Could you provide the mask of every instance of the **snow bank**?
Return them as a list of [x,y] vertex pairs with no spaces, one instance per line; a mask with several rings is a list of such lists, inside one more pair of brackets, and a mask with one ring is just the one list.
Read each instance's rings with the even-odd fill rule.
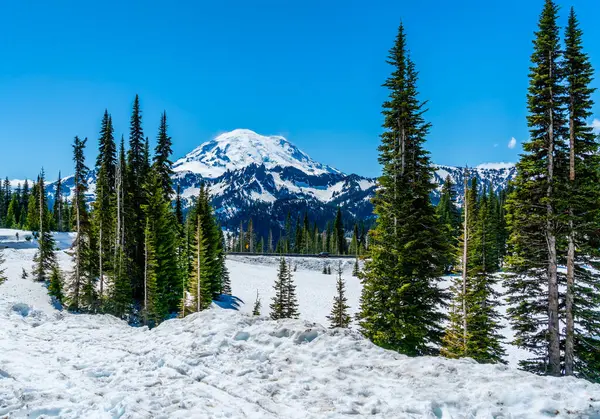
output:
[[352,330],[327,330],[316,324],[298,320],[270,321],[226,310],[214,309],[185,318],[166,321],[156,329],[132,328],[111,316],[67,315],[57,318],[39,316],[34,320],[0,303],[0,414],[15,417],[57,416],[67,418],[231,417],[270,418],[336,418],[348,415],[388,418],[449,417],[593,417],[600,414],[600,386],[571,378],[557,379],[536,376],[503,366],[480,365],[468,360],[459,361],[428,357],[410,358],[376,347]]
[[[341,258],[337,258],[333,256],[327,258],[305,257],[287,257],[285,261],[292,266],[292,269],[310,271],[314,271],[321,273],[325,265],[331,266],[333,275],[338,267],[338,263],[342,263],[342,270],[346,273],[350,273],[355,263],[355,259]],[[278,267],[280,262],[280,257],[276,256],[268,256],[258,255],[254,256],[238,255],[228,255],[227,260],[253,265],[271,266]],[[361,268],[363,264],[361,260],[360,264]]]

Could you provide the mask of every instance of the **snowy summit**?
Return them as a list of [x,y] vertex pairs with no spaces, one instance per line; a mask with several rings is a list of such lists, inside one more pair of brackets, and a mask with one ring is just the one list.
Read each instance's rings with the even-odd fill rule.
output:
[[179,172],[192,172],[206,178],[215,178],[221,176],[228,170],[232,171],[242,169],[252,164],[263,165],[268,169],[276,167],[293,167],[309,175],[321,175],[327,173],[339,173],[339,171],[315,161],[285,138],[281,136],[265,136],[248,129],[237,129],[230,132],[224,133],[209,141],[204,143],[174,163],[174,171]]

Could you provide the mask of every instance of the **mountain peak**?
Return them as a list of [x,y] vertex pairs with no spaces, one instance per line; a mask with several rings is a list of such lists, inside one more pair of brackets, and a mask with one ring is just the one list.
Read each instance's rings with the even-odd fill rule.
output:
[[198,174],[206,178],[215,178],[220,176],[228,170],[238,170],[253,164],[264,165],[269,169],[276,167],[293,167],[309,175],[319,175],[325,173],[340,173],[337,170],[312,160],[308,155],[299,149],[282,136],[265,136],[248,129],[236,129],[232,131],[223,133],[204,143],[185,156],[174,163],[174,171],[179,172],[190,172]]

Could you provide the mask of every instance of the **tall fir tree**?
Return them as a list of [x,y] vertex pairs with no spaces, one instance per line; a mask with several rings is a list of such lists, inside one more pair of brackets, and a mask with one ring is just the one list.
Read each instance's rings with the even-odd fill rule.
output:
[[442,324],[445,317],[442,310],[446,303],[446,293],[438,286],[450,252],[429,196],[433,190],[431,161],[423,145],[430,126],[423,118],[424,103],[419,100],[416,86],[417,74],[414,64],[408,56],[404,28],[400,25],[395,44],[390,51],[389,62],[395,69],[384,85],[389,91],[389,99],[384,103],[385,131],[381,137],[379,161],[383,171],[373,202],[377,219],[369,247],[370,260],[365,262],[359,319],[360,328],[363,334],[378,345],[409,355],[422,355],[437,354],[443,333]]
[[600,383],[600,291],[600,277],[597,260],[599,256],[600,240],[598,225],[600,218],[600,164],[598,139],[586,121],[592,116],[593,101],[591,97],[595,90],[591,85],[594,72],[588,56],[583,50],[582,34],[574,9],[571,8],[565,35],[564,70],[565,74],[568,116],[569,150],[569,173],[567,187],[568,197],[564,205],[568,208],[567,237],[567,268],[565,304],[565,313],[564,374],[586,378]]
[[172,140],[168,133],[167,119],[166,112],[162,112],[161,119],[155,152],[153,162],[154,167],[158,174],[165,199],[170,200],[173,193],[172,182],[171,178],[173,173],[171,157],[172,151]]
[[142,269],[143,265],[144,222],[145,218],[142,207],[145,203],[144,190],[145,177],[147,173],[148,159],[142,124],[142,117],[138,95],[136,95],[130,120],[129,147],[127,154],[126,183],[125,189],[127,192],[124,203],[125,213],[126,237],[125,241],[126,251],[129,260],[128,273],[130,277],[134,298],[139,301],[142,297],[143,285]]
[[507,259],[511,274],[506,280],[510,307],[508,311],[515,334],[515,344],[532,352],[532,359],[521,361],[520,366],[527,370],[556,376],[561,374],[559,307],[559,284],[562,280],[558,268],[557,236],[560,226],[561,211],[557,206],[562,187],[561,173],[566,157],[564,140],[566,123],[565,105],[564,70],[561,60],[559,28],[557,24],[558,6],[551,0],[546,0],[535,36],[529,80],[528,100],[530,139],[523,143],[523,153],[517,165],[517,174],[513,184],[514,189],[507,201],[511,251]]
[[101,124],[99,140],[99,150],[96,162],[97,179],[96,184],[96,199],[93,205],[92,221],[97,238],[97,256],[98,262],[99,296],[100,304],[104,302],[107,272],[112,270],[114,275],[114,248],[116,231],[115,214],[115,206],[117,199],[115,190],[116,184],[116,147],[113,134],[112,120],[106,109]]
[[[161,176],[155,165],[147,177],[145,188],[146,203],[143,207],[147,221],[146,229],[150,231],[145,234],[147,242],[152,239],[151,246],[154,259],[153,276],[154,274],[157,290],[157,302],[154,306],[155,312],[164,314],[167,312],[176,311],[180,300],[180,287],[181,279],[179,270],[177,224],[169,199],[165,196]],[[151,239],[147,238],[149,233]]]
[[96,309],[95,276],[95,268],[92,255],[94,247],[91,225],[86,207],[85,194],[88,188],[87,181],[89,170],[85,163],[84,151],[88,138],[82,139],[76,136],[73,145],[73,160],[75,164],[74,181],[73,206],[75,215],[75,230],[76,236],[73,244],[74,248],[73,272],[67,292],[67,304],[69,309],[73,311],[92,310]]
[[37,214],[33,213],[31,216],[36,219],[37,230],[36,234],[38,238],[38,249],[34,257],[34,263],[33,276],[36,281],[47,281],[56,262],[55,249],[55,242],[50,230],[47,204],[45,190],[45,176],[43,168],[38,178],[37,189],[38,193],[36,194],[37,204],[32,207],[37,210]]
[[195,239],[192,246],[192,264],[191,275],[188,284],[189,297],[186,297],[186,312],[197,312],[209,308],[212,301],[212,296],[209,278],[210,271],[209,271],[207,254],[208,252],[208,246],[201,217],[197,217],[195,233]]
[[284,258],[281,256],[277,276],[274,286],[275,294],[272,298],[272,302],[270,306],[271,311],[270,315],[271,319],[276,320],[285,318],[288,310],[287,289],[286,285],[287,281],[289,268]]
[[61,232],[65,231],[64,221],[62,208],[63,202],[62,183],[61,174],[59,170],[58,178],[55,184],[54,202],[53,209],[54,225],[57,231]]
[[351,318],[348,313],[349,307],[345,293],[345,283],[342,274],[341,261],[338,265],[337,273],[336,292],[332,309],[331,314],[327,317],[330,322],[331,328],[348,328],[351,322]]

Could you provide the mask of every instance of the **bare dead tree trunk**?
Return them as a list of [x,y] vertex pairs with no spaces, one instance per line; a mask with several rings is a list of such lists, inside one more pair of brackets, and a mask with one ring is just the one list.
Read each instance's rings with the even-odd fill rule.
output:
[[[554,106],[553,97],[553,90],[550,88],[550,97],[548,139],[547,168],[547,175],[546,208],[547,212],[546,227],[546,235],[548,250],[548,351],[549,375],[560,376],[560,343],[558,309],[558,286],[557,263],[556,237],[554,230],[554,210],[552,201],[554,197],[553,185],[554,177],[554,119],[553,110]],[[550,80],[553,80],[553,69],[551,64],[550,69]],[[552,52],[550,52],[549,62],[552,62]]]
[[464,204],[464,219],[463,242],[463,258],[462,281],[462,288],[463,332],[463,350],[466,352],[468,336],[467,313],[466,297],[467,289],[467,277],[468,255],[468,240],[469,242],[468,223],[469,208],[468,201],[468,181],[469,171],[466,167],[464,179],[464,196],[463,200]]
[[574,120],[573,112],[574,108],[574,100],[571,95],[570,102],[570,116],[569,120],[570,134],[570,159],[569,163],[570,170],[569,181],[569,224],[568,241],[567,264],[567,285],[565,301],[566,328],[565,349],[565,375],[573,375],[574,365],[574,319],[573,314],[574,292],[575,246],[574,228],[573,195],[575,176],[575,143]]
[[76,192],[75,200],[76,210],[76,219],[77,243],[75,273],[74,299],[75,307],[79,310],[80,290],[80,274],[81,252],[81,234],[80,211],[80,205],[79,201],[80,199],[79,195],[80,195],[78,183],[77,179],[75,184]]

